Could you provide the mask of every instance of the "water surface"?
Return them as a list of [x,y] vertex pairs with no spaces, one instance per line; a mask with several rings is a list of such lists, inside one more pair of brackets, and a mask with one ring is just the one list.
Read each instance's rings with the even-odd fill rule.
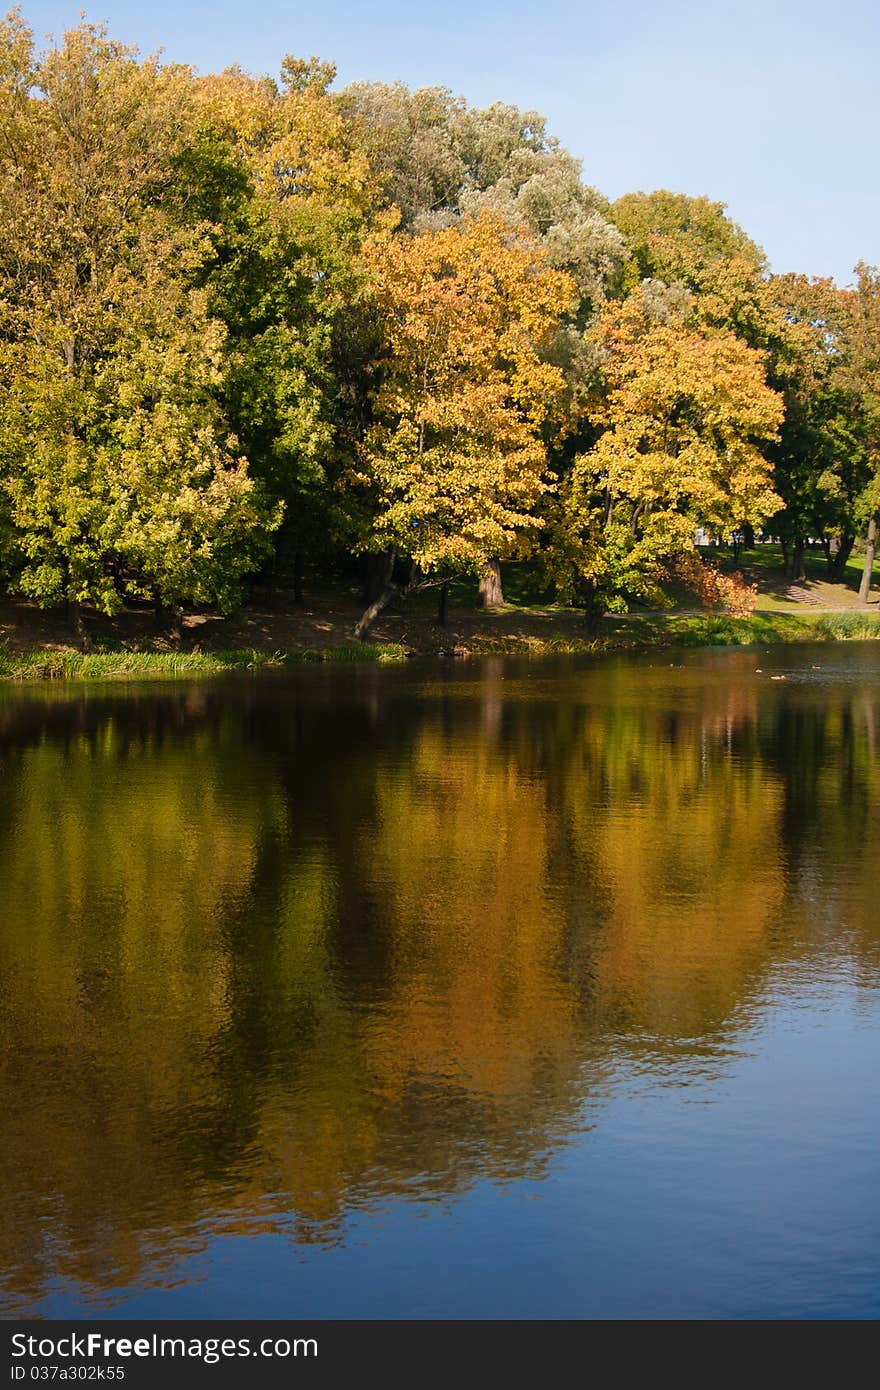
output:
[[289,675],[182,684],[0,692],[0,1185],[0,1310],[56,1317],[310,1317],[877,1316],[880,1312],[880,931],[875,904],[880,873],[880,648],[852,645],[691,653],[658,659],[307,668]]

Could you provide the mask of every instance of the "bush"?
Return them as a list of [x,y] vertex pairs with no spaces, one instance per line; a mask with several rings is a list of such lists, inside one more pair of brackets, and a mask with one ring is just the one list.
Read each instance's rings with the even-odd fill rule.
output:
[[694,591],[706,613],[712,615],[718,607],[735,617],[749,617],[754,611],[758,595],[757,585],[747,585],[739,574],[725,575],[713,564],[703,560],[693,551],[678,558],[675,567],[678,575],[684,583]]

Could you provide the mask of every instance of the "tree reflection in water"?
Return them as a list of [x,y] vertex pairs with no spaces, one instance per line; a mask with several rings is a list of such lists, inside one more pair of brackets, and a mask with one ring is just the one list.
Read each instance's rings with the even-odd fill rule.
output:
[[5,691],[0,699],[0,951],[2,1182],[12,1199],[0,1235],[0,1268],[9,1308],[32,1308],[59,1277],[101,1302],[119,1289],[173,1280],[181,1258],[220,1232],[287,1231],[294,1242],[343,1242],[349,1213],[391,1200],[446,1200],[479,1179],[540,1178],[558,1147],[602,1117],[604,1099],[629,1068],[671,1069],[682,1083],[722,1068],[768,972],[833,945],[865,979],[879,966],[870,886],[879,865],[875,668],[850,660],[833,679],[804,668],[782,688],[757,675],[753,651],[694,657],[680,669],[622,661],[593,666],[492,662],[444,670],[310,670],[276,680],[49,694]]

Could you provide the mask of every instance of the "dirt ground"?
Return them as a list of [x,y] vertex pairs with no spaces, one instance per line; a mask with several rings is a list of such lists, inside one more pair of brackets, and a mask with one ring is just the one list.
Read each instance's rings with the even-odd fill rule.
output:
[[[289,650],[320,650],[353,642],[353,629],[363,607],[347,597],[307,597],[303,608],[247,607],[228,619],[200,611],[184,615],[181,648],[208,651],[251,649],[262,651]],[[370,643],[397,643],[415,651],[453,650],[456,646],[516,640],[525,644],[585,636],[582,614],[575,612],[511,608],[488,613],[451,608],[446,629],[437,627],[429,610],[414,606],[384,612],[369,630]],[[64,613],[40,610],[33,603],[8,596],[0,596],[0,643],[13,653],[44,649],[74,649],[78,644]],[[86,629],[95,644],[111,643],[142,650],[168,650],[171,643],[157,631],[152,609],[129,609],[112,620],[84,608]]]

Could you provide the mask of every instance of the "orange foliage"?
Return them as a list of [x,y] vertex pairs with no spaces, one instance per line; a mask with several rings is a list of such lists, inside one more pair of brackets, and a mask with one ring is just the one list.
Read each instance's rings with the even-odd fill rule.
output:
[[714,565],[701,559],[696,552],[692,551],[678,558],[675,568],[679,576],[696,594],[705,611],[711,615],[717,606],[736,617],[749,617],[754,610],[757,599],[757,586],[746,584],[739,574],[725,575]]

